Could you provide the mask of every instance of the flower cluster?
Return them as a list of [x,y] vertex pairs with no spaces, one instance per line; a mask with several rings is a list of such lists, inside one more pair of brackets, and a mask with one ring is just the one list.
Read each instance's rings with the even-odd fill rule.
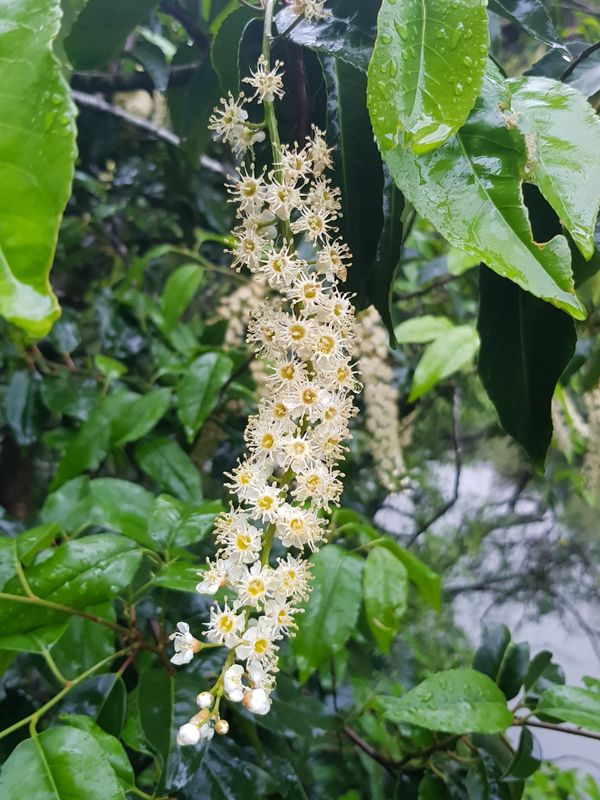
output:
[[369,447],[381,485],[390,492],[398,490],[406,471],[403,458],[403,451],[397,402],[397,395],[393,385],[393,375],[388,356],[387,334],[376,310],[371,308],[360,317],[360,365],[364,386],[363,395],[367,430],[369,434]]
[[[257,173],[253,164],[242,166],[227,189],[238,210],[232,257],[233,268],[255,274],[276,293],[255,309],[249,321],[247,339],[267,365],[268,395],[260,400],[257,415],[250,418],[245,433],[247,452],[226,478],[235,502],[214,523],[218,551],[202,573],[197,591],[211,595],[225,587],[228,597],[213,604],[202,643],[192,637],[185,622],[175,634],[175,663],[186,663],[203,646],[225,646],[229,651],[220,676],[211,690],[197,696],[201,711],[179,730],[180,744],[192,744],[223,730],[218,707],[222,696],[259,715],[269,712],[281,639],[294,634],[299,606],[310,592],[310,564],[304,553],[316,550],[326,535],[327,512],[340,498],[343,477],[335,465],[344,454],[350,419],[355,413],[353,394],[361,388],[353,359],[357,348],[353,308],[349,296],[338,289],[338,280],[344,279],[351,258],[347,247],[336,236],[341,197],[324,172],[332,166],[330,152],[321,131],[314,129],[304,145],[274,146],[277,157],[272,169]],[[212,129],[238,153],[247,149],[249,140],[260,141],[261,130],[247,127],[246,97],[226,100],[210,121]],[[271,71],[263,58],[250,79],[257,102],[268,103],[282,92],[280,63]],[[276,559],[271,556],[272,544],[277,548]]]

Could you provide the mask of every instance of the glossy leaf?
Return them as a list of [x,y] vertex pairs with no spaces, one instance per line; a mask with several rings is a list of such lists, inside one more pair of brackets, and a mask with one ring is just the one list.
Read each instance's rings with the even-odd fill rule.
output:
[[0,796],[5,800],[21,800],[25,797],[37,800],[67,800],[84,797],[88,800],[125,800],[125,793],[101,746],[93,736],[72,726],[52,728],[40,734],[34,739],[27,739],[18,745],[4,764],[0,773]]
[[340,221],[341,232],[353,255],[354,265],[348,272],[347,288],[361,295],[365,292],[367,281],[374,278],[370,268],[374,264],[383,224],[382,196],[384,181],[380,158],[374,141],[365,101],[366,79],[364,74],[340,59],[334,58],[323,58],[323,68],[328,94],[328,120],[327,131],[329,144],[335,147],[333,154],[336,177],[341,193],[343,215]]
[[154,497],[141,486],[130,482],[112,478],[101,478],[90,482],[88,489],[88,496],[90,520],[93,524],[111,529],[123,534],[144,546],[152,547],[152,540],[147,531],[149,519],[154,502]]
[[378,19],[377,39],[369,69],[368,101],[374,133],[383,152],[399,144],[408,145],[418,154],[440,146],[463,125],[481,89],[486,65],[489,42],[488,22],[485,3],[480,0],[455,0],[450,5],[444,0],[383,0]]
[[536,184],[568,230],[585,258],[589,259],[594,251],[594,232],[600,206],[600,121],[592,108],[578,91],[551,79],[536,77],[511,81],[512,107],[517,116],[519,127],[527,139],[529,152],[528,177]]
[[145,671],[139,681],[139,696],[140,720],[145,737],[159,757],[162,767],[160,786],[172,793],[186,785],[197,771],[204,757],[204,748],[181,748],[175,743],[178,727],[189,721],[190,717],[198,711],[194,701],[198,688],[198,679],[189,673],[180,672],[175,676],[169,675],[162,668]]
[[[374,37],[367,3],[360,0],[353,2],[345,1],[332,10],[331,14],[326,20],[300,22],[288,35],[294,43],[326,56],[332,56],[361,71],[366,73],[372,53]],[[291,8],[285,8],[276,15],[277,30],[281,33],[289,28],[296,18]]]
[[72,533],[86,527],[89,521],[88,512],[88,493],[89,477],[81,476],[67,482],[59,489],[49,494],[40,513],[42,523],[56,523],[61,529],[68,533]]
[[187,308],[202,281],[203,275],[203,269],[194,263],[178,267],[169,277],[166,283],[161,300],[162,328],[166,333],[170,332]]
[[421,215],[430,221],[449,242],[528,291],[566,311],[579,320],[585,316],[585,310],[574,292],[568,244],[564,237],[558,236],[541,246],[534,241],[521,190],[521,179],[526,163],[525,141],[519,131],[507,126],[499,107],[510,107],[510,93],[503,79],[493,71],[489,71],[484,82],[483,93],[461,131],[435,151],[418,157],[398,147],[386,153],[385,157],[396,183]]
[[25,566],[31,564],[37,553],[52,543],[58,534],[58,526],[52,522],[22,532],[11,538],[0,537],[0,589],[16,572],[15,563],[17,559]]
[[400,627],[400,623],[407,609],[408,595],[408,578],[406,569],[400,560],[384,547],[377,547],[368,553],[363,572],[363,587],[365,612],[370,629],[380,648],[386,653]]
[[36,441],[39,435],[41,424],[41,409],[39,399],[41,381],[37,375],[29,370],[18,370],[12,375],[6,391],[5,400],[5,419],[17,444],[23,446],[29,445]]
[[515,697],[519,692],[526,679],[530,661],[530,651],[529,644],[525,642],[509,645],[505,654],[498,677],[497,683],[508,699]]
[[61,723],[83,731],[90,735],[97,743],[124,789],[128,789],[135,784],[133,771],[126,752],[119,740],[106,732],[89,717],[78,714],[62,714],[60,718]]
[[591,99],[595,97],[600,91],[600,50],[596,49],[592,51],[588,48],[589,52],[564,79],[568,85],[582,93],[586,98]]
[[489,5],[490,10],[505,17],[509,20],[516,23],[528,33],[551,47],[567,51],[560,41],[560,38],[554,27],[549,13],[542,0],[490,0]]
[[52,43],[60,27],[60,3],[56,0],[24,0],[3,4],[0,10],[0,52],[3,92],[0,144],[1,181],[3,189],[0,205],[0,314],[36,339],[46,335],[59,314],[58,303],[49,285],[49,273],[53,258],[60,220],[70,192],[76,149],[75,109],[58,62],[52,52]]
[[475,763],[470,767],[465,780],[465,787],[467,791],[468,800],[509,800],[510,794],[507,786],[500,784],[500,776],[494,762],[487,753],[482,753],[479,761]]
[[53,488],[57,488],[67,481],[84,471],[96,469],[109,451],[112,421],[116,411],[114,405],[109,402],[113,398],[106,398],[97,408],[93,410],[69,443],[59,463],[53,483]]
[[409,402],[413,402],[427,392],[441,381],[458,371],[471,362],[477,352],[479,344],[479,338],[475,329],[468,325],[454,327],[442,334],[427,347],[415,370],[413,381],[409,398]]
[[600,692],[569,686],[555,686],[546,690],[542,695],[536,709],[536,713],[542,713],[562,721],[586,728],[596,732],[600,732]]
[[418,795],[418,800],[450,800],[450,795],[446,786],[443,780],[428,774],[421,779],[419,784]]
[[405,321],[396,326],[395,331],[395,335],[396,339],[399,344],[413,343],[426,343],[432,341],[452,329],[453,323],[446,317],[439,316],[423,315],[424,316],[415,317]]
[[358,615],[361,598],[361,576],[363,560],[335,545],[327,545],[314,556],[313,560],[311,601],[298,623],[298,632],[291,645],[298,664],[301,682],[306,681],[310,674],[331,656],[343,647],[354,629]]
[[[109,628],[80,616],[70,616],[64,632],[51,649],[52,656],[59,669],[66,678],[73,679],[83,672],[110,655],[115,649],[115,633]],[[87,612],[115,622],[114,602],[110,601],[98,606],[87,607]]]
[[124,725],[126,706],[126,691],[124,683],[119,673],[105,673],[89,678],[76,686],[70,691],[61,705],[62,713],[85,715],[90,718],[102,729],[107,733],[114,736],[119,736]]
[[142,22],[158,3],[158,0],[129,0],[125,3],[114,0],[87,0],[64,42],[66,54],[75,68],[85,70],[102,67],[120,54],[125,44],[127,37],[138,24]]
[[192,442],[196,434],[219,401],[220,391],[230,376],[233,364],[227,356],[213,351],[199,356],[189,367],[178,388],[177,408],[179,417],[184,427],[188,440]]
[[[41,397],[46,407],[57,415],[72,417],[83,422],[88,418],[97,400],[97,381],[89,378],[80,378],[71,374],[60,373],[54,376],[45,378],[41,385]],[[55,331],[60,322],[58,322],[53,329]]]
[[[54,549],[52,555],[43,562],[35,564],[27,570],[27,580],[34,594],[46,600],[80,609],[110,600],[131,582],[139,564],[141,554],[134,549],[134,544],[126,538],[110,534],[101,534],[67,542]],[[25,635],[49,625],[65,622],[65,613],[22,602],[4,600],[0,605],[0,629],[4,635],[15,634]],[[25,594],[18,578],[14,578],[3,588],[6,593],[20,595]]]
[[456,733],[492,733],[503,732],[511,723],[513,714],[507,709],[505,696],[491,679],[479,672],[468,669],[455,669],[435,674],[401,697],[379,697],[377,703],[389,720],[397,723],[408,722],[428,729]]
[[550,663],[552,659],[552,653],[549,651],[541,651],[530,661],[524,683],[525,688],[528,690],[534,685],[543,673]]
[[498,624],[487,627],[484,631],[481,644],[477,650],[474,657],[473,664],[474,669],[486,675],[495,681],[497,681],[507,649],[511,642],[511,637],[510,632],[506,625],[502,624]]
[[369,272],[367,280],[367,293],[370,301],[374,305],[389,333],[391,346],[396,347],[397,343],[393,326],[392,309],[394,279],[399,268],[403,245],[403,233],[404,229],[403,220],[405,209],[404,197],[394,183],[386,167],[384,169],[383,206],[383,225],[376,250],[375,260]]
[[153,585],[158,586],[177,591],[186,592],[193,592],[200,579],[198,576],[198,565],[192,564],[185,561],[180,561],[164,565],[156,574],[153,581]]
[[111,446],[122,446],[127,443],[141,439],[149,433],[166,413],[169,408],[171,400],[171,393],[169,389],[163,388],[153,389],[148,393],[133,400],[125,406],[121,412],[113,418],[111,428]]
[[202,483],[199,471],[184,450],[173,440],[166,438],[161,438],[140,442],[135,451],[135,458],[140,468],[163,490],[182,500],[194,503],[200,502],[203,496]]
[[541,767],[542,753],[539,744],[529,729],[523,727],[521,731],[518,744],[514,756],[503,777],[509,777],[512,779],[526,779]]
[[480,275],[480,305],[478,327],[481,341],[479,371],[484,386],[497,410],[502,424],[506,431],[522,445],[538,468],[542,468],[552,434],[551,403],[557,381],[572,357],[577,342],[573,320],[559,310],[523,291],[516,285],[483,268]]
[[219,78],[222,92],[226,95],[230,91],[235,97],[240,89],[239,47],[244,35],[245,28],[252,20],[257,18],[257,11],[246,6],[241,6],[234,9],[222,22],[212,42],[211,55],[212,65]]
[[168,550],[174,547],[183,547],[194,544],[202,540],[212,530],[215,517],[223,508],[219,501],[208,501],[197,505],[178,500],[166,495],[162,495],[155,499],[152,510],[148,514],[148,532],[154,548],[161,550]]

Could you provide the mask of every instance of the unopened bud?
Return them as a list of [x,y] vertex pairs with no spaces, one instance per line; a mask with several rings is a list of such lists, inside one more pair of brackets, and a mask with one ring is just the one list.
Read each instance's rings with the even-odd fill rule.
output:
[[200,734],[198,726],[190,722],[181,726],[177,735],[177,743],[182,746],[189,745],[194,745],[198,743],[200,739]]
[[194,723],[196,725],[201,726],[210,718],[211,714],[207,709],[203,709],[191,718],[190,722]]
[[201,709],[205,709],[210,708],[213,702],[214,698],[212,694],[207,691],[205,691],[198,694],[196,700],[197,704]]
[[223,719],[219,719],[216,723],[214,729],[217,734],[222,735],[226,735],[229,730],[229,725],[227,721]]

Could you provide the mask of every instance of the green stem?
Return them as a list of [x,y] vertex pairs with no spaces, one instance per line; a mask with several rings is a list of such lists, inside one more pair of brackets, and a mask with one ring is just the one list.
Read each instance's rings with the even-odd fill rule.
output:
[[34,605],[70,615],[80,616],[98,624],[104,625],[121,634],[129,636],[131,633],[129,629],[105,619],[71,607],[45,600],[34,595],[32,596],[13,595],[8,593],[0,592],[0,601],[5,600],[13,602]]
[[51,672],[58,681],[64,686],[70,686],[71,681],[64,677],[58,666],[53,658],[51,653],[48,648],[44,647],[41,653],[45,660],[47,665]]
[[4,738],[13,732],[28,724],[30,725],[30,730],[35,736],[35,728],[38,721],[45,713],[53,707],[74,687],[81,683],[106,664],[110,663],[120,656],[130,652],[131,646],[115,652],[103,659],[68,683],[67,685],[44,705],[31,714],[15,723],[4,730],[0,731],[0,739]]

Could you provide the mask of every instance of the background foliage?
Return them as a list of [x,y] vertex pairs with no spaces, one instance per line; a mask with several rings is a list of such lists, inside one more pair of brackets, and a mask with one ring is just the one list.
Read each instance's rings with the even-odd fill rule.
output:
[[[232,296],[249,280],[226,266],[231,214],[222,182],[233,164],[207,134],[208,117],[221,92],[235,92],[259,53],[261,9],[227,0],[63,0],[62,10],[51,0],[0,3],[0,48],[11,99],[3,104],[0,142],[4,195],[0,205],[0,271],[2,439],[0,445],[0,620],[1,798],[284,798],[599,798],[594,779],[543,761],[535,735],[541,727],[584,727],[588,739],[600,736],[599,682],[571,688],[549,652],[532,652],[502,625],[457,624],[457,601],[469,595],[492,606],[488,623],[515,602],[525,618],[556,614],[594,639],[588,620],[598,613],[598,488],[600,341],[598,333],[600,158],[600,11],[590,3],[566,2],[428,2],[427,20],[411,0],[333,0],[328,21],[296,24],[290,8],[279,10],[276,55],[285,61],[287,96],[277,109],[286,141],[303,140],[313,123],[328,128],[344,203],[343,232],[356,257],[347,284],[359,308],[374,304],[388,330],[408,477],[399,496],[378,484],[364,416],[358,418],[347,462],[344,503],[331,519],[329,543],[314,559],[315,588],[298,636],[284,654],[276,701],[266,718],[230,710],[231,734],[199,750],[176,748],[174,734],[220,666],[218,653],[204,656],[175,674],[168,637],[178,620],[204,621],[208,604],[194,592],[198,567],[211,552],[211,523],[225,499],[221,477],[241,453],[245,421],[256,405],[257,378]],[[483,465],[494,475],[494,491],[473,503],[465,486]]]

